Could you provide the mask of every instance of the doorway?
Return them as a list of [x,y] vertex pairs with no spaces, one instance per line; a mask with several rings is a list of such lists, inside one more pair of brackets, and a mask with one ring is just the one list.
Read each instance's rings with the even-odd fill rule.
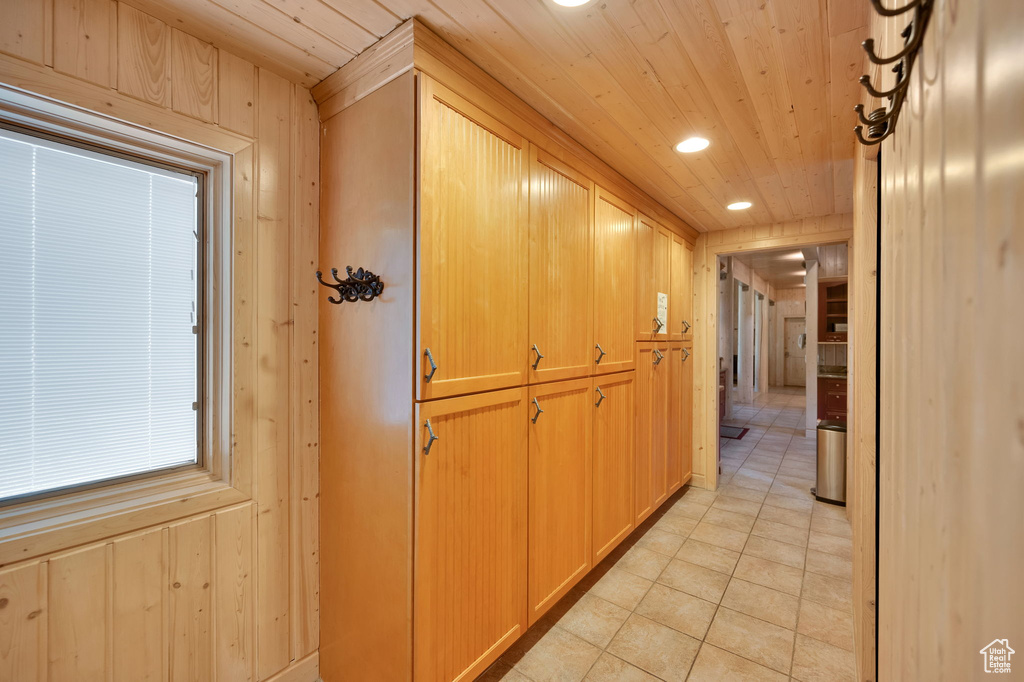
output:
[[806,336],[806,317],[785,317],[784,322],[784,386],[798,386],[802,387],[806,385],[806,353],[803,340]]

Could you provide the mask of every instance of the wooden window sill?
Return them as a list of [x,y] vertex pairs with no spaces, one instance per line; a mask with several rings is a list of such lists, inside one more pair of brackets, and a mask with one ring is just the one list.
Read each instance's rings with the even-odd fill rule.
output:
[[46,554],[71,548],[248,500],[251,497],[199,467],[187,470],[130,482],[116,482],[111,485],[27,502],[0,509],[0,567]]

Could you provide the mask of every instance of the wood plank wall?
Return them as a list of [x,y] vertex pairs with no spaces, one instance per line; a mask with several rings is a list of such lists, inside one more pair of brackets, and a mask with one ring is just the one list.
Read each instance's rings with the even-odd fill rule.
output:
[[0,81],[206,144],[228,132],[241,141],[235,154],[234,277],[235,467],[252,467],[253,501],[0,568],[0,680],[264,680],[285,671],[282,678],[316,680],[319,630],[318,493],[319,440],[316,264],[318,235],[318,119],[309,90],[113,0],[0,1]]
[[845,241],[852,236],[853,214],[834,214],[827,216],[774,224],[703,233],[697,239],[694,256],[694,352],[701,360],[695,369],[693,415],[693,485],[713,489],[717,488],[717,413],[718,369],[717,365],[718,311],[717,298],[719,287],[717,259],[719,255],[765,248],[778,248]]
[[877,160],[868,157],[870,150],[859,150],[855,158],[854,225],[850,264],[850,291],[849,312],[853,337],[850,345],[848,398],[849,404],[848,511],[853,533],[853,606],[858,679],[871,682],[876,679],[876,525],[877,502],[876,498],[877,334]]
[[[1016,0],[937,0],[895,134],[883,143],[881,153],[881,318],[880,449],[879,645],[878,680],[960,680],[984,678],[981,649],[998,637],[1020,652],[1024,639],[1024,582],[1019,578],[1024,559],[1024,495],[1024,355],[1019,351],[1024,332],[1024,231],[1020,217],[1024,214],[1024,69],[1020,69],[1020,37],[1024,29],[1024,4]],[[881,55],[899,51],[904,18],[876,19],[872,28]],[[1021,665],[1019,653],[1011,658],[1014,671]],[[889,72],[879,88],[892,86]]]

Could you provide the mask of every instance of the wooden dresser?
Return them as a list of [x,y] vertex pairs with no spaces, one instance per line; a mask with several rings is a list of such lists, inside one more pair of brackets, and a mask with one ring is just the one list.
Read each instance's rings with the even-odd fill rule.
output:
[[385,287],[379,298],[334,305],[321,296],[321,673],[324,680],[471,681],[691,476],[693,231],[580,147],[412,19],[315,89],[322,125],[320,269],[362,267],[379,275]]

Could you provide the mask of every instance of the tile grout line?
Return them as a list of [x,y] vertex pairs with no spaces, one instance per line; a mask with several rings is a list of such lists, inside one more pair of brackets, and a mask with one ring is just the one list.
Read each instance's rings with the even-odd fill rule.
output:
[[[813,452],[809,452],[801,446],[798,450],[792,450],[796,439],[796,431],[800,431],[802,440],[806,438],[803,429],[798,429],[794,426],[783,426],[777,423],[781,418],[787,425],[794,420],[792,413],[798,405],[789,405],[787,401],[785,405],[764,404],[754,412],[743,425],[748,428],[754,420],[766,418],[765,410],[769,410],[773,420],[766,424],[753,425],[758,429],[755,442],[744,452],[730,453],[728,478],[717,491],[711,491],[712,501],[706,506],[698,502],[697,506],[702,507],[696,519],[693,515],[697,510],[689,507],[687,514],[679,514],[693,525],[683,535],[672,530],[658,529],[663,533],[675,536],[681,540],[679,547],[671,554],[647,547],[648,551],[668,560],[652,580],[633,571],[642,569],[636,567],[632,571],[625,568],[618,569],[634,577],[646,580],[650,583],[633,607],[627,610],[628,614],[603,646],[597,646],[569,630],[560,628],[567,634],[588,644],[598,650],[598,655],[580,679],[586,679],[593,671],[597,663],[605,654],[660,680],[664,679],[639,665],[616,655],[608,650],[632,616],[637,615],[671,631],[698,642],[698,648],[691,661],[685,679],[690,679],[697,660],[706,645],[718,648],[730,655],[792,679],[796,648],[796,643],[799,636],[800,616],[804,603],[813,603],[838,612],[848,617],[849,612],[829,604],[825,604],[805,596],[805,583],[807,575],[812,574],[830,580],[850,582],[846,579],[808,569],[808,561],[810,533],[814,532],[843,541],[849,542],[849,537],[822,531],[813,530],[816,519],[833,520],[840,520],[824,513],[822,508],[812,500],[811,506],[808,510],[777,506],[768,502],[769,494],[781,498],[789,497],[797,500],[799,496],[772,491],[776,483],[791,488],[797,488],[810,481],[782,472],[785,467],[800,473],[809,473],[809,459],[813,459]],[[747,553],[750,538],[754,536],[753,527],[762,518],[766,521],[791,529],[804,531],[805,545],[797,545],[787,541],[759,535],[755,536],[764,540],[792,547],[798,547],[803,550],[802,564],[799,569],[801,573],[801,584],[798,596],[758,583],[750,583],[761,588],[796,598],[797,611],[793,631],[793,644],[789,657],[787,673],[782,673],[769,665],[750,659],[727,648],[717,647],[706,640],[712,626],[723,608],[742,615],[756,621],[785,630],[789,629],[772,622],[723,605],[723,601],[727,592],[735,580],[744,581],[734,575],[740,561],[746,556],[789,568],[797,568],[792,565]],[[701,597],[660,582],[661,578],[674,561],[691,562],[678,556],[680,551],[691,541],[731,552],[736,551],[693,538],[691,533],[704,522],[713,527],[734,532],[742,532],[728,526],[721,525],[707,518],[711,509],[752,519],[750,530],[745,531],[744,543],[737,554],[736,562],[727,574],[700,564],[693,565],[728,577],[727,583],[714,607],[714,611],[702,636],[699,640],[688,633],[654,619],[638,614],[637,609],[647,599],[656,584],[698,600],[708,602]],[[765,506],[785,511],[807,516],[809,522],[806,527],[795,526],[785,521],[778,521],[762,517]],[[733,482],[733,477],[746,467],[747,472],[756,472],[751,478],[760,481],[759,474],[769,478],[767,490],[751,488]],[[752,515],[746,512],[735,511],[717,505],[720,500],[725,497],[756,504],[756,513]],[[778,456],[778,464],[774,466],[774,472],[764,471],[747,466],[752,458],[765,456],[765,460],[773,460]],[[757,502],[746,497],[738,497],[723,493],[722,488],[730,485],[759,494],[761,499]],[[776,442],[781,435],[777,431],[785,429],[785,446],[765,444],[773,450],[766,452],[756,452],[768,435],[774,436],[769,440]],[[655,523],[637,539],[627,552],[640,543],[656,527]],[[850,561],[842,555],[815,549],[816,552],[845,561]],[[842,649],[831,643],[810,635],[802,636],[823,644]],[[806,419],[806,409],[801,409],[796,423],[798,427]],[[777,480],[779,476],[803,482],[797,485]],[[516,672],[525,679],[533,681],[513,666]],[[609,569],[615,567],[625,554],[624,552]],[[671,507],[661,513],[662,518],[672,511]],[[673,503],[673,507],[686,497],[682,496]],[[551,627],[561,627],[557,621]],[[594,588],[592,584],[584,594]],[[777,448],[781,448],[781,452],[773,452]],[[609,600],[594,595],[597,599]],[[759,462],[762,467],[766,464]]]

